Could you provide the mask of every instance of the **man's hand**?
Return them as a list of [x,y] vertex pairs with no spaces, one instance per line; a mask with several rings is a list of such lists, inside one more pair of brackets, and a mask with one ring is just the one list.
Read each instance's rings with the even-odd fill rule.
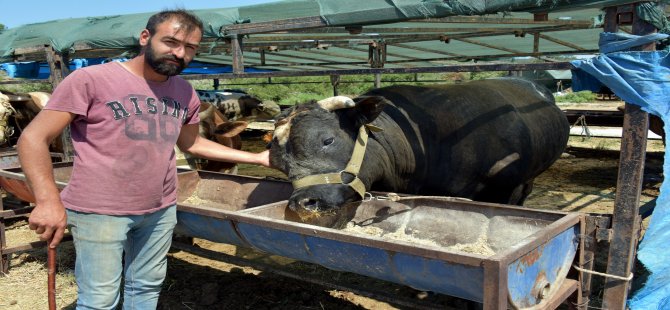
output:
[[271,168],[272,168],[270,163],[269,154],[269,150],[266,150],[258,154],[259,158],[259,164],[266,167]]
[[67,224],[67,216],[64,207],[60,201],[58,203],[48,204],[38,204],[31,213],[29,219],[29,228],[39,234],[40,240],[46,241],[50,241],[49,247],[54,248],[62,241]]

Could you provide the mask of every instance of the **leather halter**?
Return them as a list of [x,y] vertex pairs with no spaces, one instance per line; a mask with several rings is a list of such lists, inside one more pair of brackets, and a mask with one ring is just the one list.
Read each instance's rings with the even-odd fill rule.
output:
[[[365,186],[361,179],[358,176],[365,153],[368,139],[368,130],[375,131],[382,131],[382,129],[373,125],[365,124],[360,127],[358,136],[355,142],[354,150],[348,163],[344,170],[336,173],[329,173],[306,176],[292,182],[294,189],[315,185],[328,184],[341,184],[349,186],[363,198],[366,191]],[[354,179],[346,184],[341,176],[345,173],[353,175]]]

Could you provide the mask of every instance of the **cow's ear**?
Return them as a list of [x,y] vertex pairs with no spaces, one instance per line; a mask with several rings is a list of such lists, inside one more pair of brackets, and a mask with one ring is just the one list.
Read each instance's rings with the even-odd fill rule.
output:
[[363,118],[363,123],[369,123],[376,119],[383,109],[389,102],[387,99],[381,96],[361,96],[354,99],[355,103],[356,103],[355,108],[356,112]]

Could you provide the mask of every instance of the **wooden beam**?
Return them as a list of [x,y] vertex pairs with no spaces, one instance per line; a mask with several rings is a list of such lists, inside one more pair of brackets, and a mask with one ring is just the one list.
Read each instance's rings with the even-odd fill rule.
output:
[[311,16],[313,17],[296,18],[266,22],[248,23],[231,25],[225,26],[220,29],[220,33],[224,36],[232,36],[249,34],[273,32],[285,30],[315,28],[328,26],[326,22],[319,16]]
[[573,48],[573,49],[582,51],[586,50],[586,49],[582,47],[575,44],[570,43],[566,41],[560,40],[547,35],[542,34],[538,34],[540,38],[559,44],[568,47]]
[[492,17],[470,16],[451,16],[453,17],[433,18],[408,20],[408,22],[419,23],[476,23],[480,24],[484,23],[501,24],[524,24],[557,25],[577,25],[587,27],[592,27],[592,21],[576,20],[558,20],[536,21],[534,19],[516,18],[500,18]]
[[460,39],[455,39],[457,40],[471,44],[477,45],[493,49],[505,51],[510,53],[514,53],[519,54],[524,52],[518,50],[497,46],[474,40],[462,38],[458,38]]
[[424,48],[407,44],[399,43],[398,44],[394,44],[391,46],[395,46],[407,49],[438,54],[449,56],[461,57],[466,56],[461,54],[453,53],[434,49]]
[[507,71],[516,70],[520,71],[535,70],[567,70],[575,68],[568,62],[555,62],[551,63],[539,63],[517,64],[508,63],[490,64],[452,65],[424,67],[398,68],[378,68],[358,69],[336,70],[310,71],[295,71],[289,72],[285,71],[263,72],[251,72],[239,74],[230,73],[220,74],[185,75],[181,77],[188,80],[208,79],[219,78],[224,79],[247,78],[286,77],[312,76],[343,75],[376,74],[376,73],[387,74],[422,73],[464,72],[501,71]]

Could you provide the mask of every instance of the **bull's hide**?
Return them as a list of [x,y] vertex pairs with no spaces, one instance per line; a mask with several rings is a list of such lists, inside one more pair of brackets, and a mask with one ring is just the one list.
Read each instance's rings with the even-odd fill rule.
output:
[[[530,192],[533,179],[551,165],[564,150],[568,139],[569,125],[565,116],[555,104],[551,92],[543,87],[522,79],[504,78],[477,81],[461,84],[426,87],[397,85],[373,90],[348,102],[335,98],[300,105],[282,113],[278,118],[271,146],[271,164],[286,173],[291,182],[312,175],[343,171],[352,154],[355,140],[362,125],[371,124],[383,131],[371,131],[358,177],[368,190],[418,194],[462,197],[480,201],[510,204],[521,204]],[[326,212],[362,198],[350,186],[341,184],[319,184],[295,189],[289,201],[289,209],[300,212]],[[344,184],[355,179],[353,175],[343,173]]]

